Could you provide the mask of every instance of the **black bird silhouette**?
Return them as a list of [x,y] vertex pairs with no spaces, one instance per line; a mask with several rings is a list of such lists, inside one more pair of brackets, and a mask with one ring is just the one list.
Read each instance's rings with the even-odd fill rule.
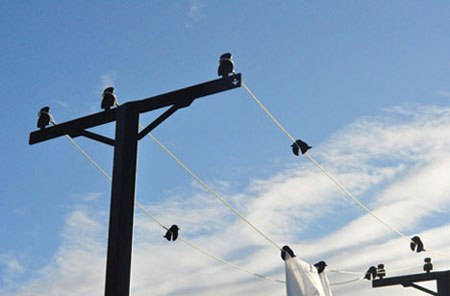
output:
[[410,247],[413,252],[416,251],[418,253],[425,251],[424,246],[419,236],[414,236],[411,240],[413,241],[410,243]]
[[298,139],[291,145],[293,152],[296,156],[299,156],[299,149],[301,150],[302,154],[306,153],[312,147],[310,146],[306,143],[299,139]]
[[163,236],[169,241],[174,241],[176,240],[178,236],[178,232],[180,228],[176,225],[172,225],[167,231],[165,235]]
[[377,276],[377,268],[375,266],[371,266],[367,271],[364,278],[368,280],[371,280],[376,278]]
[[430,272],[433,270],[433,264],[431,262],[431,257],[430,259],[429,257],[424,259],[424,263],[425,263],[423,268],[425,272],[429,273]]
[[318,270],[318,272],[319,274],[323,272],[325,269],[327,265],[326,262],[322,261],[320,261],[315,264],[314,265]]
[[50,122],[50,112],[49,114],[50,108],[47,106],[46,106],[42,108],[41,109],[38,114],[39,118],[37,123],[37,127],[41,129],[44,129]]
[[102,96],[103,98],[101,104],[101,108],[107,110],[108,110],[113,106],[117,105],[118,104],[117,99],[114,93],[114,88],[112,87],[107,87],[103,92]]
[[235,74],[234,68],[234,64],[231,53],[225,53],[220,56],[219,62],[218,75],[224,77],[230,76],[228,75],[231,73]]
[[384,264],[379,264],[377,267],[377,277],[379,277],[381,279],[386,276],[386,272]]
[[293,251],[290,247],[286,245],[287,246],[283,246],[281,253],[281,256],[283,260],[286,260],[286,253],[288,253],[289,254],[291,258],[296,257],[296,256]]

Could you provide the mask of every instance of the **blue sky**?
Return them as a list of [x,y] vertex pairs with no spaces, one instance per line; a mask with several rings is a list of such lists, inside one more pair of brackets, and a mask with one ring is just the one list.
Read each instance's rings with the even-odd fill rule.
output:
[[[48,104],[57,123],[100,111],[101,91],[113,84],[120,102],[140,99],[216,78],[219,55],[231,51],[237,72],[242,72],[244,81],[295,138],[301,138],[314,147],[309,153],[373,210],[408,235],[420,234],[428,247],[450,253],[450,188],[447,183],[450,170],[449,138],[450,130],[450,51],[448,3],[417,1],[314,1],[292,1],[275,4],[271,1],[193,1],[113,1],[41,2],[7,1],[0,2],[1,101],[4,107],[0,180],[0,295],[68,295],[97,295],[103,291],[110,183],[63,137],[29,147],[27,134],[36,129],[37,111]],[[281,245],[290,244],[302,258],[312,263],[325,259],[333,269],[364,271],[381,261],[394,268],[416,265],[419,273],[424,256],[431,256],[437,270],[450,269],[450,260],[433,254],[412,254],[407,243],[373,220],[347,198],[305,158],[295,158],[290,151],[290,141],[241,88],[198,100],[190,107],[176,113],[152,133],[215,190]],[[139,147],[136,199],[167,225],[178,223],[184,235],[204,249],[257,272],[284,279],[280,253],[214,199],[149,138],[141,140]],[[215,262],[178,241],[172,245],[162,239],[163,231],[136,208],[132,295],[142,295],[151,288],[155,295],[259,295],[285,295],[284,286],[256,278]],[[368,281],[335,287],[335,295],[422,295],[402,288],[372,289]],[[80,137],[77,141],[109,174],[112,169],[112,148]],[[113,136],[113,124],[96,129],[98,133]],[[154,112],[140,117],[144,125],[159,114]],[[349,277],[330,273],[330,281],[339,282]]]

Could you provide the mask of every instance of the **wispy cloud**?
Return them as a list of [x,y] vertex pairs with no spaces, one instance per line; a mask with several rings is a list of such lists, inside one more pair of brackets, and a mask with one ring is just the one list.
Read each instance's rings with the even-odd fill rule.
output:
[[[450,171],[450,108],[429,106],[416,108],[399,107],[388,110],[384,116],[364,118],[338,132],[310,153],[377,214],[408,235],[421,235],[426,247],[450,253],[450,220],[448,216],[450,205],[448,175]],[[424,256],[431,256],[436,270],[449,269],[450,260],[428,253],[415,254],[409,250],[409,243],[397,236],[350,201],[324,176],[303,157],[295,166],[291,163],[270,178],[255,180],[238,197],[228,193],[228,180],[218,181],[225,198],[257,226],[280,244],[288,244],[306,261],[326,260],[331,269],[365,271],[369,266],[384,263],[389,274],[400,274],[391,270],[401,267],[414,266],[409,272],[420,272]],[[151,288],[152,295],[284,295],[284,285],[255,278],[219,263],[178,241],[169,243],[163,239],[163,230],[137,210],[132,278],[132,295],[146,295]],[[147,208],[165,223],[180,225],[182,234],[204,249],[252,270],[280,279],[284,277],[283,263],[277,250],[205,192],[194,185],[183,198],[175,194],[162,203],[147,203]],[[62,236],[63,242],[53,261],[39,273],[35,279],[24,283],[13,295],[97,295],[102,293],[104,279],[106,236],[107,225],[98,221],[95,214],[85,208],[75,210],[68,216]],[[422,295],[422,293],[400,287],[373,289],[367,280],[353,284],[334,287],[334,295]],[[344,281],[354,276],[329,273],[330,281]],[[439,215],[447,218],[435,219]]]
[[14,254],[1,254],[0,257],[0,265],[4,265],[5,271],[3,274],[2,282],[7,284],[12,282],[14,279],[16,277],[23,273],[24,273],[25,270],[20,261]]
[[62,108],[67,109],[69,108],[69,104],[66,103],[66,102],[59,100],[54,100],[53,102],[57,104],[62,107]]
[[190,0],[188,4],[188,9],[187,14],[189,19],[187,23],[186,21],[185,27],[192,27],[194,23],[198,22],[199,21],[203,18],[203,14],[202,9],[203,9],[205,5],[199,0]]

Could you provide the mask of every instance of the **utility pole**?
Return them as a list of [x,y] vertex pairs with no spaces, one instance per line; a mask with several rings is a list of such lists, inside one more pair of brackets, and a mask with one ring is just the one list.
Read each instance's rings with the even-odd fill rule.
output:
[[[412,287],[431,295],[444,296],[450,296],[450,270],[446,271],[436,272],[431,272],[394,277],[387,278],[375,279],[372,281],[372,285],[374,288],[379,287],[389,286],[396,285],[401,285],[404,287]],[[432,291],[424,287],[417,284],[416,283],[425,281],[436,281],[437,288],[437,292]]]
[[[235,74],[233,68],[221,78],[137,101],[128,102],[116,108],[110,109],[50,127],[41,129],[30,133],[29,144],[31,145],[58,137],[68,135],[73,138],[83,136],[110,145],[114,147],[113,177],[112,183],[109,228],[105,288],[105,296],[129,296],[134,211],[135,199],[136,166],[138,141],[150,132],[176,111],[189,106],[195,99],[236,88],[241,86],[241,74]],[[139,114],[170,106],[167,110],[139,133]],[[115,139],[112,139],[86,130],[107,123],[116,121]]]

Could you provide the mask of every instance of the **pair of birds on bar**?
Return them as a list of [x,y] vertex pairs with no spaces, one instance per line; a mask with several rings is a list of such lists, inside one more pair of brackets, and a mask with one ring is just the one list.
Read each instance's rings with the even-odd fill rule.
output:
[[[235,74],[234,68],[234,64],[231,53],[225,53],[220,56],[219,62],[218,75],[223,77],[227,77],[230,73]],[[109,87],[104,90],[102,95],[103,99],[102,98],[101,108],[105,110],[109,110],[112,106],[118,106],[117,98],[114,93],[114,87]]]
[[[218,75],[223,77],[227,77],[230,73],[235,74],[234,68],[234,64],[231,53],[225,53],[220,56],[219,62]],[[109,110],[112,106],[118,106],[117,96],[114,93],[114,87],[107,87],[103,92],[102,96],[103,98],[101,104],[101,108],[105,110]]]
[[[107,87],[103,92],[102,96],[103,98],[101,104],[101,108],[105,110],[105,111],[110,109],[110,108],[114,106],[118,106],[118,102],[116,97],[114,93],[114,88],[112,87]],[[50,124],[51,118],[50,111],[50,107],[46,106],[42,108],[41,109],[38,114],[38,119],[37,126],[39,129],[43,129]]]

